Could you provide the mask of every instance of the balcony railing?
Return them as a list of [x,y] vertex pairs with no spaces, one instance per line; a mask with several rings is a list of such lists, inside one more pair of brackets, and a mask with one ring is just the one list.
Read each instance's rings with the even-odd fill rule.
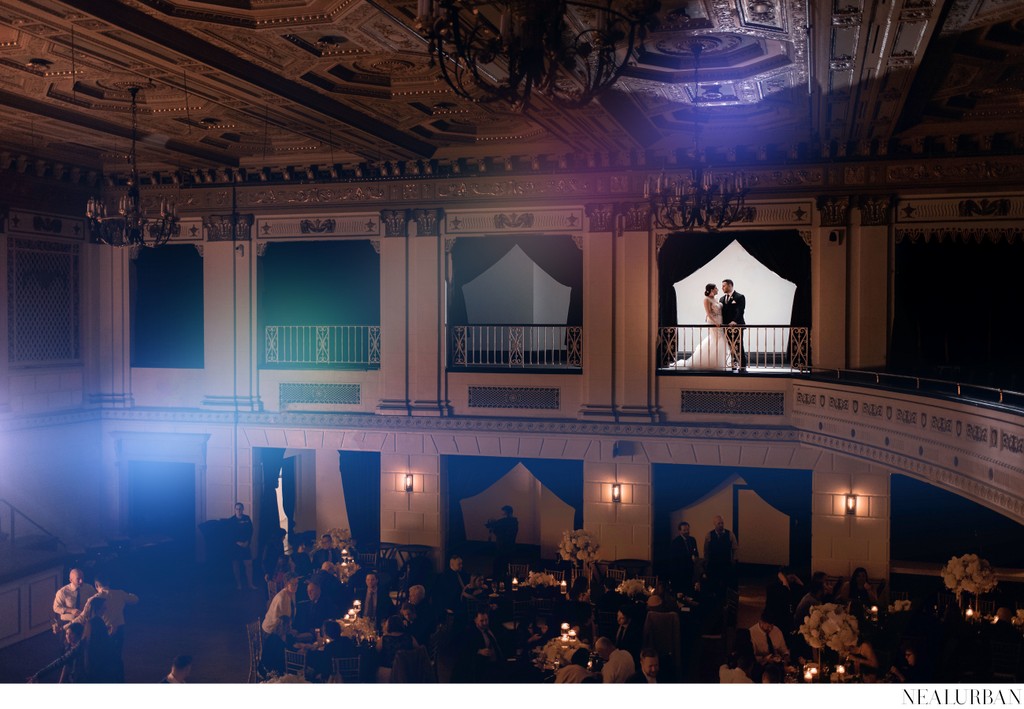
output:
[[266,325],[265,330],[265,342],[264,361],[269,366],[317,366],[321,367],[342,366],[375,368],[380,366],[381,344],[380,327],[376,325]]
[[451,367],[488,367],[577,369],[582,368],[583,342],[583,327],[558,324],[475,324],[448,326],[448,362]]
[[679,325],[659,328],[658,339],[659,367],[664,370],[693,371],[728,371],[741,362],[741,347],[748,371],[767,371],[806,372],[810,370],[810,328],[783,325],[730,326],[717,328],[706,325]]

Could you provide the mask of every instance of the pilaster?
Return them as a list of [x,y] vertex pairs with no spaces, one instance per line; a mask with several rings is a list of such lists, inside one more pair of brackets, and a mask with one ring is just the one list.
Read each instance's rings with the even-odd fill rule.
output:
[[848,366],[855,369],[884,368],[887,359],[889,300],[890,215],[892,200],[889,196],[872,196],[859,199],[850,228],[849,255],[849,311]]
[[445,326],[443,290],[446,286],[446,256],[443,237],[438,224],[437,212],[425,210],[421,215],[414,213],[415,231],[409,230],[407,267],[408,279],[408,353],[409,409],[412,416],[443,416],[450,413],[444,376],[445,362]]
[[812,343],[811,359],[814,367],[833,368],[845,368],[847,364],[846,352],[848,229],[850,204],[848,197],[820,197],[818,201],[817,217],[812,235],[812,300],[813,306],[811,339]]
[[131,341],[130,300],[130,280],[131,257],[137,254],[134,249],[95,244],[83,244],[86,265],[85,283],[94,283],[97,287],[88,289],[83,317],[88,325],[83,329],[89,346],[85,350],[91,355],[87,359],[85,388],[88,401],[106,408],[131,408],[134,404],[131,383],[130,345]]
[[409,241],[404,216],[399,225],[389,211],[389,219],[381,219],[385,227],[385,236],[380,242],[380,293],[381,359],[379,375],[381,394],[377,407],[378,414],[408,415],[409,411],[409,396],[407,372],[409,365]]
[[615,207],[611,204],[593,204],[585,206],[588,225],[587,233],[582,237],[583,267],[583,335],[584,339],[582,372],[583,380],[579,418],[614,421],[613,387],[614,340],[611,324],[614,320],[614,239]]

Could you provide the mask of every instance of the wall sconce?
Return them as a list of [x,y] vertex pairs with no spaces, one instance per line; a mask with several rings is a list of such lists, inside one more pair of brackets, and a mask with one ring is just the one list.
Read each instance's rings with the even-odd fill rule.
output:
[[855,515],[857,506],[857,496],[853,493],[845,495],[845,511],[847,515]]
[[622,499],[621,492],[622,494],[621,484],[617,483],[613,483],[611,490],[611,494],[613,503],[621,503]]
[[404,482],[404,486],[405,492],[409,493],[413,492],[414,486],[414,480],[413,475],[410,473],[405,475]]

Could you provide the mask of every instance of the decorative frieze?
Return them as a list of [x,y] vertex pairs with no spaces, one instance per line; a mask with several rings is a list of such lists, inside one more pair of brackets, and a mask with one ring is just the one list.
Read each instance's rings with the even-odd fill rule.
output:
[[297,239],[327,237],[376,237],[381,235],[381,221],[379,213],[333,213],[310,216],[260,216],[255,220],[257,239]]
[[511,211],[506,209],[480,210],[445,210],[445,233],[451,236],[477,234],[513,233],[569,233],[582,231],[584,221],[582,208],[557,209],[553,208],[536,209]]
[[211,242],[234,241],[247,241],[251,240],[252,227],[254,220],[254,214],[236,214],[217,215],[216,214],[205,216],[203,220],[207,240]]
[[6,233],[83,240],[85,235],[83,220],[79,218],[23,210],[11,209],[1,221],[6,221]]

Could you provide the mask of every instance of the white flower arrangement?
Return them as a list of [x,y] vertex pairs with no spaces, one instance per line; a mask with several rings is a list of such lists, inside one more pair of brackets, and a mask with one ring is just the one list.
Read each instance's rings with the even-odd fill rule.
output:
[[351,577],[358,571],[360,570],[360,565],[352,561],[332,565],[334,574],[343,584],[348,582]]
[[552,574],[530,571],[526,579],[524,580],[523,585],[534,588],[545,587],[560,587],[560,581]]
[[280,684],[303,683],[309,683],[304,676],[287,674],[281,675],[271,672],[260,684]]
[[[354,555],[354,551],[352,548],[352,537],[349,529],[345,528],[333,528],[324,533],[331,537],[334,547],[338,549],[348,549],[350,555]],[[314,550],[317,550],[325,548],[323,543],[322,534],[317,540]]]
[[1013,625],[1020,626],[1024,626],[1024,609],[1017,609],[1015,614],[1011,621]]
[[625,579],[616,588],[617,592],[631,598],[636,598],[642,596],[649,596],[651,592],[641,579]]
[[845,607],[837,604],[827,603],[811,607],[799,631],[809,646],[815,649],[832,649],[841,655],[845,655],[858,646],[859,627],[857,619],[846,611]]
[[573,655],[580,648],[590,648],[587,644],[575,638],[565,638],[564,636],[551,639],[543,646],[534,650],[534,664],[537,668],[545,670],[555,670],[570,663]]
[[341,619],[341,633],[343,637],[351,638],[358,643],[376,643],[377,639],[377,633],[374,625],[368,618],[362,617],[358,617],[353,620]]
[[574,566],[593,563],[597,558],[597,552],[600,546],[591,532],[581,529],[563,532],[558,554],[564,560],[572,562]]
[[900,612],[911,611],[911,600],[896,600],[888,606],[888,611],[890,614]]
[[980,558],[975,554],[966,554],[961,556],[951,558],[942,569],[941,574],[946,587],[954,592],[958,596],[964,592],[979,595],[991,591],[998,584],[994,572],[988,561]]

